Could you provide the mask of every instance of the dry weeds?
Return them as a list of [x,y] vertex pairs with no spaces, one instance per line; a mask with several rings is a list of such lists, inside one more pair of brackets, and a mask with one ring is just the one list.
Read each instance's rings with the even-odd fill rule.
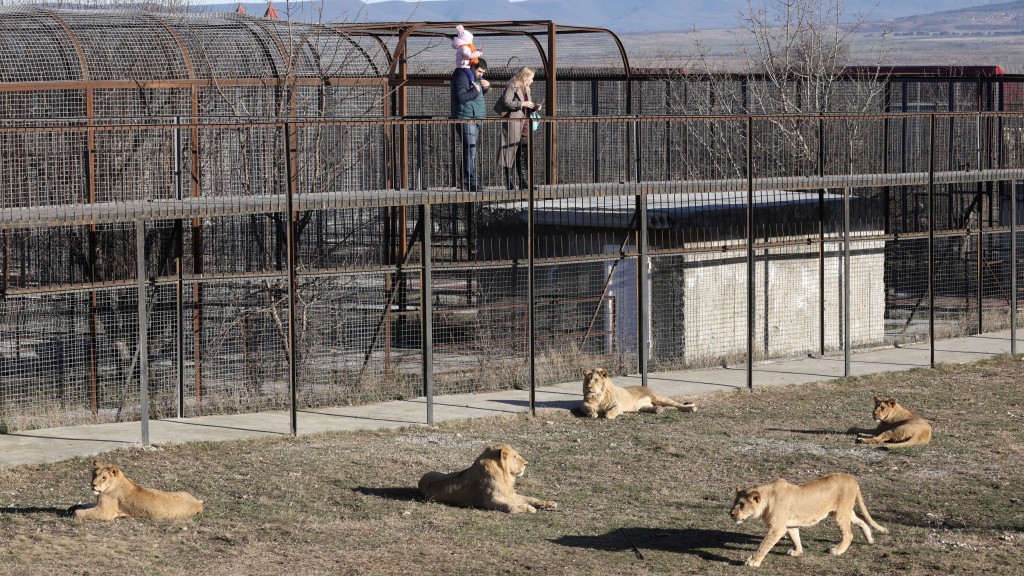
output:
[[[765,574],[1005,574],[1013,572],[1024,549],[1024,508],[1020,494],[1024,441],[1020,359],[1005,357],[983,363],[703,397],[695,414],[626,415],[615,421],[579,419],[563,411],[447,423],[438,427],[170,446],[147,450],[123,450],[105,455],[141,484],[166,489],[187,489],[206,501],[206,512],[191,520],[152,522],[122,519],[109,523],[84,523],[62,514],[69,505],[90,499],[88,458],[0,470],[0,573],[33,576],[72,574],[569,574],[749,574],[757,571],[740,565],[764,535],[760,523],[733,526],[727,514],[735,486],[766,482],[779,475],[798,482],[834,470],[858,476],[872,516],[891,531],[868,546],[858,533],[848,553],[834,558],[825,551],[839,536],[831,519],[802,532],[806,553],[798,559],[785,555],[786,540],[776,546],[759,571]],[[510,442],[531,462],[519,492],[560,502],[560,510],[521,516],[424,503],[414,489],[421,474],[432,469],[451,470],[467,466],[486,443]],[[855,445],[846,428],[869,425],[874,394],[896,396],[902,404],[932,421],[936,436],[929,446],[897,452]]]

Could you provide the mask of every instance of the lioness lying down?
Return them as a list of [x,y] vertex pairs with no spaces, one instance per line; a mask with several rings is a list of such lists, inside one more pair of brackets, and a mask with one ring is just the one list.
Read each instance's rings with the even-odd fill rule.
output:
[[875,395],[874,400],[873,418],[878,424],[875,430],[851,429],[850,433],[857,433],[856,443],[871,444],[883,444],[885,448],[907,447],[927,444],[930,440],[932,432],[930,424],[923,418],[914,414],[897,403],[895,397],[884,400]]
[[516,479],[524,474],[527,461],[507,443],[486,447],[470,467],[459,472],[447,473],[430,471],[419,480],[418,488],[427,499],[448,504],[497,510],[510,513],[535,512],[539,509],[557,509],[557,502],[537,499],[516,494],[514,484]]
[[76,518],[92,520],[111,520],[121,516],[149,519],[162,519],[192,516],[203,511],[203,502],[186,492],[167,492],[141,487],[125,476],[121,468],[115,465],[107,465],[95,459],[92,482],[93,493],[97,496],[96,505],[92,507],[74,508]]
[[[815,525],[831,513],[835,513],[835,519],[841,533],[841,542],[829,550],[832,555],[843,554],[852,542],[851,522],[859,527],[869,543],[874,543],[870,526],[885,534],[888,530],[874,522],[865,506],[858,483],[854,477],[844,473],[836,473],[823,476],[799,485],[794,485],[781,478],[772,483],[748,489],[737,488],[735,501],[730,514],[737,525],[752,517],[759,517],[768,527],[768,532],[753,556],[747,558],[746,565],[757,567],[782,536],[787,534],[795,547],[787,553],[792,556],[800,556],[803,551],[798,528]],[[855,504],[859,506],[863,519],[854,512]]]
[[620,387],[613,384],[605,369],[600,368],[584,372],[583,389],[584,399],[579,410],[585,417],[596,418],[601,415],[611,420],[625,412],[660,412],[663,407],[673,407],[685,412],[694,412],[697,408],[692,402],[681,403],[662,395],[647,387],[640,386]]

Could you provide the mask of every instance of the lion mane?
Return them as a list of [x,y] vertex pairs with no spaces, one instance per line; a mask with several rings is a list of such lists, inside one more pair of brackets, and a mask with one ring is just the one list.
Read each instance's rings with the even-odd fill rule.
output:
[[88,520],[112,520],[118,517],[130,517],[146,519],[162,519],[187,517],[203,512],[203,502],[187,492],[167,492],[140,486],[127,477],[119,466],[108,464],[95,460],[93,464],[92,486],[96,499],[95,506],[74,508],[75,517]]
[[515,449],[505,443],[486,447],[469,468],[458,472],[448,473],[432,471],[423,475],[417,486],[426,499],[447,504],[496,510],[509,513],[534,513],[539,509],[557,509],[557,502],[533,498],[517,494],[514,485],[516,479],[524,474],[527,462]]

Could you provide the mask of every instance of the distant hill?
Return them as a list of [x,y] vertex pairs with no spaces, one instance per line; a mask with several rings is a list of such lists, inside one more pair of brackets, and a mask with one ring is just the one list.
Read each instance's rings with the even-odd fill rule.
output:
[[[444,0],[413,2],[388,1],[366,4],[360,0],[326,0],[319,2],[274,3],[281,16],[303,21],[343,23],[425,21],[457,22],[505,20],[549,20],[559,24],[609,28],[621,37],[634,66],[691,66],[696,53],[696,38],[725,69],[742,70],[744,59],[737,46],[744,41],[740,11],[746,0],[523,0]],[[875,65],[879,46],[883,43],[888,47],[886,65],[999,65],[1010,73],[1024,73],[1024,0],[1003,3],[980,0],[843,0],[844,12],[849,22],[860,17],[866,24],[852,40],[850,64]],[[233,12],[238,3],[197,6],[202,10]],[[242,3],[248,14],[263,15],[267,3]]]
[[1024,1],[1016,1],[1002,3],[988,4],[953,10],[939,11],[904,17],[884,22],[873,23],[865,30],[878,31],[885,29],[897,35],[925,35],[948,34],[986,35],[1007,34],[1020,34],[1024,29]]
[[[524,0],[513,2],[506,0],[438,0],[414,2],[391,0],[366,4],[359,0],[324,0],[324,2],[277,2],[273,5],[283,16],[286,9],[290,9],[294,20],[334,22],[472,21],[489,20],[548,20],[561,24],[609,28],[616,32],[673,31],[738,28],[742,23],[740,15],[746,4],[744,0]],[[996,4],[986,0],[847,0],[843,2],[845,16],[850,20],[861,17],[874,21],[884,21],[943,11],[959,10]],[[267,2],[242,2],[248,14],[261,15],[266,10]],[[199,7],[215,11],[233,11],[238,3],[224,3]]]

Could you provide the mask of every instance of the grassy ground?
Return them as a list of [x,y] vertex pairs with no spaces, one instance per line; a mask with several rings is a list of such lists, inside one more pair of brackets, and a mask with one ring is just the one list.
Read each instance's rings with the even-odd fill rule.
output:
[[[1024,549],[1024,505],[1020,491],[1024,454],[1022,361],[1004,357],[988,362],[757,391],[717,394],[696,399],[701,410],[693,414],[627,415],[615,421],[579,419],[563,411],[445,423],[439,427],[183,445],[113,452],[103,458],[121,465],[139,484],[166,489],[187,489],[206,501],[206,512],[191,520],[82,522],[62,514],[68,505],[90,500],[88,459],[0,470],[0,573],[30,576],[68,574],[566,574],[878,574],[1012,574]],[[727,516],[735,486],[765,483],[780,475],[797,483],[836,470],[857,476],[874,519],[891,530],[868,546],[858,531],[848,553],[837,558],[826,554],[839,535],[831,519],[803,531],[804,557],[787,557],[787,539],[777,545],[759,570],[742,566],[765,532],[758,521],[735,527]],[[519,492],[560,502],[559,510],[519,516],[423,502],[414,488],[427,470],[465,468],[485,444],[508,441],[531,462]],[[888,394],[932,421],[935,434],[931,445],[899,452],[855,445],[846,428],[870,425],[871,397]]]

